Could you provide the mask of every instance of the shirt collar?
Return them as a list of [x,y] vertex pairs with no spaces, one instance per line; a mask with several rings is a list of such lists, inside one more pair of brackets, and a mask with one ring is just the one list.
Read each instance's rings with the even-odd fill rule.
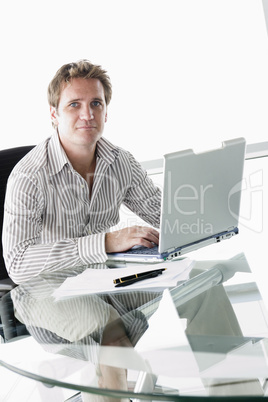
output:
[[119,148],[115,146],[106,139],[107,138],[101,137],[97,144],[96,154],[108,164],[108,165],[114,162],[117,157],[119,153]]
[[[51,175],[55,175],[61,171],[65,165],[69,165],[72,169],[72,166],[60,142],[58,134],[56,129],[49,142],[48,147],[48,161],[49,171]],[[119,153],[119,148],[110,143],[108,140],[102,137],[97,143],[97,147],[96,152],[97,156],[104,160],[108,165],[114,162],[117,157]]]

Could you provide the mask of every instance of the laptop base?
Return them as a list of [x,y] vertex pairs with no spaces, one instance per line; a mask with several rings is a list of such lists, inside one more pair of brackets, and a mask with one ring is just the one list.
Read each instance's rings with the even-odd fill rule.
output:
[[140,263],[156,263],[163,262],[167,260],[171,260],[185,254],[199,249],[214,243],[217,243],[230,238],[239,233],[238,228],[231,229],[232,230],[220,233],[214,236],[183,246],[167,252],[161,253],[158,252],[158,245],[150,249],[142,246],[133,248],[125,252],[115,253],[108,253],[108,261],[120,261]]

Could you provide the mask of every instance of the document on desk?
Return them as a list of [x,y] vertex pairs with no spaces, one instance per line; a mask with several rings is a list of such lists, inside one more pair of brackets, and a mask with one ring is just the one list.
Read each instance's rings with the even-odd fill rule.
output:
[[[161,291],[166,288],[171,288],[189,279],[189,275],[194,264],[194,261],[186,258],[180,260],[163,263],[155,264],[153,269],[152,264],[148,265],[144,264],[128,264],[127,267],[122,268],[104,269],[94,269],[88,268],[82,273],[74,277],[70,277],[65,280],[59,288],[54,291],[53,295],[56,300],[62,300],[68,298],[100,293],[128,292],[133,290],[156,291]],[[138,274],[150,271],[155,268],[155,270],[165,269],[162,274],[152,278],[142,280],[124,287],[116,287],[113,281],[117,278]]]

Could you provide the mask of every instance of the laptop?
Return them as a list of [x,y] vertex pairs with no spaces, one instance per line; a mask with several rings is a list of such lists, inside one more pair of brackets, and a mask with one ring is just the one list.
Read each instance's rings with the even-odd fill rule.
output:
[[199,153],[195,153],[192,149],[171,153],[164,155],[163,189],[162,197],[159,238],[159,245],[151,248],[137,246],[125,252],[108,254],[108,261],[154,263],[173,259],[202,247],[228,239],[238,234],[238,225],[246,142],[244,138],[238,138],[223,142],[220,148]]

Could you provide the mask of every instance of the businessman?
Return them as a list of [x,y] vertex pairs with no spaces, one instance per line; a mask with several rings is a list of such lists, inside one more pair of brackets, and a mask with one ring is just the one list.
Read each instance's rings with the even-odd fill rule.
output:
[[[76,62],[64,65],[58,71],[48,86],[48,98],[52,123],[55,130],[53,135],[38,145],[18,163],[9,178],[6,195],[3,234],[4,257],[9,275],[15,283],[20,283],[45,271],[52,271],[60,268],[106,262],[108,252],[124,251],[135,245],[150,247],[158,243],[158,231],[152,227],[159,227],[161,192],[147,176],[139,164],[130,153],[114,145],[102,136],[108,114],[108,107],[112,94],[111,82],[105,70],[85,60]],[[129,227],[115,231],[109,230],[119,222],[119,209],[123,203],[150,225]]]

